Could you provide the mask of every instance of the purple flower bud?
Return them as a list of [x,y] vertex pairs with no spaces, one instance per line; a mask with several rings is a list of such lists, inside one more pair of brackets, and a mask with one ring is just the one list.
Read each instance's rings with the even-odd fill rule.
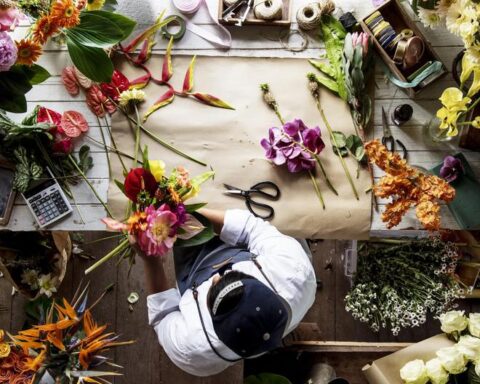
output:
[[450,183],[456,180],[460,175],[464,173],[464,168],[461,160],[453,156],[446,156],[444,160],[443,165],[440,170],[440,176]]

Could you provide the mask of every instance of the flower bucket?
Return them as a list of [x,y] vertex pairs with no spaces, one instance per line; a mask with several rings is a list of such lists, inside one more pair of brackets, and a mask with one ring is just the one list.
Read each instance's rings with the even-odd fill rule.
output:
[[[48,234],[47,236],[51,236],[55,249],[52,249],[51,260],[51,277],[56,279],[54,286],[57,290],[65,277],[68,261],[71,255],[72,249],[72,243],[68,232],[59,231],[55,231]],[[40,296],[40,289],[33,290],[27,288],[29,287],[24,283],[22,283],[20,275],[11,270],[8,266],[10,262],[18,257],[19,253],[18,250],[5,248],[0,250],[0,271],[16,290],[29,299],[34,300]]]

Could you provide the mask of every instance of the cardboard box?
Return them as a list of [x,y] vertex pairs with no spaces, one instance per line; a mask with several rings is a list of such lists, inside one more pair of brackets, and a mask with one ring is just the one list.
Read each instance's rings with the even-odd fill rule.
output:
[[[441,61],[439,57],[433,49],[431,45],[422,33],[417,27],[415,23],[408,15],[401,5],[398,0],[388,0],[360,21],[360,25],[365,32],[371,36],[376,50],[388,68],[399,81],[408,82],[407,78],[429,61]],[[406,29],[412,30],[414,34],[422,39],[425,45],[425,51],[420,61],[414,66],[408,69],[404,70],[395,64],[392,58],[383,48],[373,34],[365,22],[368,17],[376,11],[380,12],[384,19],[389,22],[397,34]],[[446,66],[442,64],[442,69],[428,77],[417,86],[413,88],[405,88],[405,90],[411,98],[414,98],[421,90],[434,81],[444,76],[447,72]]]

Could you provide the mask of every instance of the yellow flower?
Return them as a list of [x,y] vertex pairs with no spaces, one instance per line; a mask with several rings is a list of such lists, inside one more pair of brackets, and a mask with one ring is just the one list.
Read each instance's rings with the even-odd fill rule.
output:
[[106,0],[88,0],[87,3],[87,10],[91,11],[94,10],[99,10],[104,7],[105,1]]
[[159,182],[161,181],[165,171],[165,164],[163,161],[159,160],[149,160],[148,162],[150,170],[150,171],[155,178],[156,181]]
[[474,71],[473,81],[468,91],[467,96],[472,97],[474,97],[480,90],[480,66],[476,64]]
[[474,120],[472,122],[472,126],[475,128],[480,129],[480,116],[476,116]]
[[119,104],[124,107],[127,107],[132,104],[138,104],[144,101],[145,99],[145,92],[141,90],[137,89],[133,88],[135,89],[130,89],[122,92],[119,97]]
[[463,94],[461,90],[455,87],[450,87],[445,89],[440,98],[439,98],[442,103],[448,110],[458,112],[462,111],[466,111],[467,107],[471,100],[469,97],[463,97]]
[[11,351],[10,345],[6,343],[0,343],[0,358],[4,358],[9,356]]
[[5,333],[1,328],[0,330],[0,342],[3,342],[5,334]]
[[461,84],[464,84],[468,79],[477,66],[473,61],[471,56],[467,54],[465,54],[462,59],[462,71],[460,76],[460,80]]
[[214,177],[215,173],[214,171],[209,171],[211,172],[206,172],[196,177],[191,180],[191,186],[186,192],[181,194],[182,200],[185,201],[192,198],[196,197],[200,191],[200,186],[209,179]]

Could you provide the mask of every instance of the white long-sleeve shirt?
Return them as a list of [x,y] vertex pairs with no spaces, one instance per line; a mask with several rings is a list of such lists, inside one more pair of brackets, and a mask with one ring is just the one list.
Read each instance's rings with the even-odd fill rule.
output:
[[[289,306],[292,315],[285,335],[295,329],[314,302],[316,289],[316,279],[311,261],[299,243],[293,238],[283,235],[272,225],[244,210],[227,210],[225,216],[224,226],[219,238],[228,245],[246,244],[251,253],[257,255],[257,259],[274,287]],[[217,374],[233,364],[218,357],[211,349],[202,328],[196,304],[191,290],[187,290],[182,297],[177,289],[172,289],[151,295],[147,298],[149,322],[154,328],[160,343],[171,360],[180,368],[194,376],[207,376]],[[219,340],[214,330],[211,317],[207,305],[207,293],[212,284],[213,277],[198,286],[199,302],[206,329],[213,344],[221,355],[229,359],[241,358]],[[268,283],[251,260],[233,264],[232,269],[251,275],[270,287]]]

